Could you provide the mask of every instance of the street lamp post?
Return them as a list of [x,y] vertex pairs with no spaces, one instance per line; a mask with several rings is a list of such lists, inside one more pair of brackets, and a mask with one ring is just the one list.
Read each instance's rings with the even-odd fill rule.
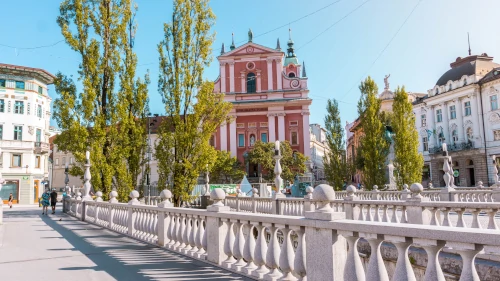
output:
[[70,192],[68,192],[69,190],[69,177],[68,175],[69,171],[69,167],[67,162],[66,161],[65,170],[65,186],[66,196],[71,197]]

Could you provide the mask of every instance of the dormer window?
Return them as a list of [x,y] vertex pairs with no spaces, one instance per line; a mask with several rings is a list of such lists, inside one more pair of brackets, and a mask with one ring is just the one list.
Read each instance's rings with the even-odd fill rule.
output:
[[290,72],[288,76],[291,78],[297,77],[295,75],[295,73],[291,72]]
[[449,87],[450,92],[452,89],[452,84],[450,82]]
[[467,79],[464,79],[463,84],[463,86],[466,86],[467,84]]
[[256,78],[255,74],[250,72],[250,73],[247,74],[247,93],[255,93],[256,91]]
[[440,89],[436,88],[435,93],[436,95],[439,94],[439,90]]

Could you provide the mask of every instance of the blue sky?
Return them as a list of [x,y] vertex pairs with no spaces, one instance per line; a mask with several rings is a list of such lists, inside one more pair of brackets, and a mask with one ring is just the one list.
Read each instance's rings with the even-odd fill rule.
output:
[[[214,61],[223,41],[229,47],[233,31],[237,42],[246,42],[248,29],[252,27],[255,43],[274,47],[279,36],[283,48],[288,38],[288,25],[290,21],[298,59],[306,63],[309,80],[310,96],[313,100],[311,108],[311,123],[323,124],[326,98],[338,98],[343,122],[355,119],[357,115],[356,104],[360,94],[358,88],[361,78],[371,75],[382,89],[383,77],[391,73],[390,84],[392,89],[404,84],[409,92],[424,92],[433,87],[438,78],[449,68],[449,64],[458,57],[467,55],[467,32],[470,32],[472,53],[477,54],[484,53],[496,57],[500,56],[500,39],[497,22],[500,0],[368,0],[316,0],[312,1],[292,0],[261,0],[245,1],[211,0],[211,6],[217,17],[215,26]],[[0,29],[0,62],[42,68],[54,73],[59,71],[76,77],[79,58],[63,41],[51,47],[32,49],[23,48],[51,45],[63,39],[56,21],[59,11],[59,0],[18,0],[2,2],[2,22]],[[157,89],[158,61],[156,46],[163,36],[163,23],[171,18],[172,2],[164,0],[137,0],[139,11],[137,18],[139,27],[135,48],[139,58],[139,72],[144,74],[149,68],[152,80],[149,90],[152,112],[162,114],[163,108]],[[215,79],[218,75],[217,63],[213,63],[205,72],[206,79]],[[297,20],[332,3],[334,4],[310,16]],[[55,98],[56,94],[51,87],[50,95]],[[416,5],[414,12],[408,17]]]

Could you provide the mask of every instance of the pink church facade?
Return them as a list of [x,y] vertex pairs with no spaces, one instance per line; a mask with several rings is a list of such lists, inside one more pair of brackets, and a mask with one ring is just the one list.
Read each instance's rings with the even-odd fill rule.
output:
[[[286,140],[290,142],[292,149],[310,157],[309,108],[312,102],[308,95],[307,79],[304,65],[299,64],[294,52],[293,41],[289,40],[286,54],[281,50],[278,39],[276,48],[270,48],[252,42],[252,34],[250,30],[249,35],[249,42],[236,48],[233,41],[229,51],[225,52],[223,44],[221,54],[218,58],[220,69],[219,76],[215,82],[214,91],[225,94],[225,100],[234,104],[230,114],[233,118],[231,123],[223,124],[216,133],[213,145],[219,150],[230,151],[232,155],[237,157],[240,162],[245,163],[245,154],[250,151],[257,140],[267,142],[282,141]],[[259,172],[256,164],[248,163],[247,170],[249,176],[257,176]]]

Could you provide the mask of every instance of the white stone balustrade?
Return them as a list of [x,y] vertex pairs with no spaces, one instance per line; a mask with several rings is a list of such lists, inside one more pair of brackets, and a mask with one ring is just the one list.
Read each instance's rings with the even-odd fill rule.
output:
[[[496,229],[456,227],[395,223],[390,213],[385,216],[383,206],[379,200],[345,203],[350,206],[371,208],[372,216],[365,213],[363,221],[344,219],[345,213],[335,212],[329,199],[332,193],[321,199],[313,194],[316,210],[305,212],[305,217],[239,212],[230,212],[226,206],[217,205],[209,210],[185,208],[146,206],[145,205],[88,201],[83,204],[75,199],[66,199],[70,207],[67,213],[77,217],[83,217],[87,222],[99,225],[149,243],[155,243],[161,246],[197,259],[205,260],[255,278],[266,280],[362,280],[416,280],[407,253],[410,246],[423,247],[429,256],[424,280],[445,280],[438,256],[443,247],[456,251],[463,258],[461,280],[479,280],[475,265],[475,257],[481,251],[488,253],[500,247],[500,231]],[[391,243],[397,248],[399,257],[394,273],[389,273],[382,262],[379,248],[382,242]],[[370,243],[372,250],[366,271],[362,266],[356,245],[361,236]],[[466,209],[460,202],[419,202],[421,206],[432,208]],[[490,209],[494,203],[474,203],[476,207],[473,212]],[[401,210],[416,202],[391,202],[397,209]],[[396,214],[396,221],[402,222],[401,216]],[[219,203],[225,198],[217,197]],[[279,236],[283,239],[280,247]],[[378,215],[373,210],[378,210]]]

